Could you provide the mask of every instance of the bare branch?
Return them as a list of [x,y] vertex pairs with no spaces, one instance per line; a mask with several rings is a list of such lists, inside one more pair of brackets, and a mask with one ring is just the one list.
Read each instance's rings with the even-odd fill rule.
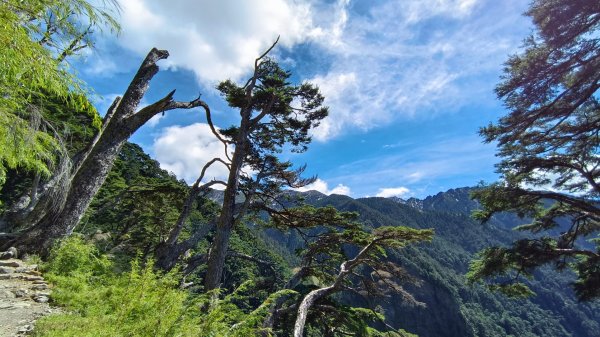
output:
[[278,42],[280,38],[280,35],[278,35],[278,36],[274,43],[260,56],[255,60],[255,68],[259,67],[258,66],[258,62],[262,59],[275,47]]
[[206,103],[200,105],[205,111],[207,123],[210,127],[211,131],[215,136],[220,141],[224,144],[224,152],[226,157],[230,162],[232,161],[229,155],[228,150],[228,144],[231,144],[232,142],[224,139],[221,135],[216,129],[212,120],[212,114],[210,108]]
[[318,300],[335,292],[341,288],[342,283],[351,272],[356,267],[361,263],[363,259],[380,239],[379,238],[373,240],[366,245],[361,250],[353,259],[344,261],[340,266],[340,270],[333,283],[328,286],[313,290],[304,297],[299,307],[297,316],[294,327],[294,337],[303,337],[304,329],[308,312],[313,304]]
[[250,255],[237,252],[233,251],[229,251],[227,255],[229,257],[239,258],[242,259],[257,263],[258,264],[268,267],[272,271],[274,271],[274,267],[272,263],[269,262],[255,257]]
[[175,91],[175,89],[159,100],[143,108],[137,112],[127,117],[128,122],[135,131],[153,117],[159,113],[163,113],[170,110],[177,109],[190,109],[201,106],[208,106],[199,97],[194,100],[187,102],[174,101],[173,98]]

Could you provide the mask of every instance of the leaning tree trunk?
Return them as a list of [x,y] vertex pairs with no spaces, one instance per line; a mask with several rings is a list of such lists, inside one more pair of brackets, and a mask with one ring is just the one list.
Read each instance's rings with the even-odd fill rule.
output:
[[174,90],[162,99],[136,112],[138,105],[148,88],[150,81],[158,71],[157,60],[168,58],[168,51],[153,49],[149,52],[125,93],[122,99],[117,98],[105,118],[105,122],[100,134],[93,140],[84,156],[74,168],[70,180],[70,184],[63,207],[56,210],[49,210],[42,219],[11,242],[4,242],[3,247],[13,246],[18,247],[19,251],[39,253],[44,255],[53,241],[71,234],[83,216],[93,198],[105,180],[122,146],[132,134],[156,114],[181,107],[187,109],[206,104],[198,99],[190,102],[177,102],[173,100]]
[[[214,226],[214,221],[206,225],[201,229],[197,230],[190,238],[182,242],[177,242],[182,231],[195,203],[200,195],[207,192],[210,186],[221,182],[216,181],[212,181],[201,185],[203,179],[207,169],[213,164],[218,161],[224,162],[218,158],[214,158],[205,165],[202,170],[200,175],[189,191],[179,216],[174,226],[171,230],[167,239],[163,242],[159,243],[155,250],[155,266],[165,271],[171,270],[176,264],[184,253],[188,250],[196,246],[199,241],[207,235]],[[210,109],[204,106],[208,118],[210,118]]]
[[336,290],[334,286],[332,286],[316,289],[308,293],[301,302],[299,307],[297,316],[294,327],[293,337],[303,337],[304,330],[309,311],[316,301],[332,293]]
[[105,180],[122,146],[128,138],[116,137],[111,139],[110,134],[106,133],[102,140],[97,145],[72,179],[64,206],[56,212],[49,212],[35,225],[21,236],[14,245],[21,251],[44,253],[49,248],[49,244],[56,239],[70,235],[84,214],[93,198]]
[[315,302],[340,290],[342,284],[347,277],[352,274],[354,268],[364,263],[368,258],[368,254],[375,246],[377,240],[372,240],[360,250],[354,258],[344,261],[340,266],[340,270],[334,281],[331,285],[313,290],[304,297],[299,306],[294,328],[293,337],[303,337],[306,320],[308,316],[308,312]]
[[216,228],[215,236],[211,245],[211,249],[209,253],[207,270],[204,282],[205,290],[212,290],[219,287],[221,281],[230,238],[235,222],[235,204],[238,191],[240,173],[246,153],[247,141],[247,133],[249,121],[249,116],[243,116],[240,136],[241,141],[236,144],[232,160],[226,188],[224,194],[224,198],[221,211]]

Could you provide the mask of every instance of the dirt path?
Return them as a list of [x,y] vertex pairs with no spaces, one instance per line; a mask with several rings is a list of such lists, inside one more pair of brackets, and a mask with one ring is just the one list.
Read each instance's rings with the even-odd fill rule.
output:
[[47,315],[57,310],[50,307],[48,303],[50,292],[49,286],[38,271],[36,265],[32,265],[17,259],[0,260],[0,337],[5,337],[22,336],[27,334],[32,331],[35,320],[42,316]]

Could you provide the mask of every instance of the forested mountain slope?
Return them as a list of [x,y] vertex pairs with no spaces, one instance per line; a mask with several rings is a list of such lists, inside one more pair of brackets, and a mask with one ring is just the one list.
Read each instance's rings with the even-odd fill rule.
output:
[[[478,285],[472,286],[466,284],[465,276],[470,262],[478,251],[491,245],[505,245],[522,236],[519,232],[507,230],[520,223],[516,216],[508,214],[497,217],[487,224],[481,224],[470,218],[470,212],[478,205],[469,198],[470,188],[461,188],[447,191],[421,200],[411,199],[407,202],[399,199],[373,198],[353,199],[347,196],[335,195],[327,196],[314,191],[305,193],[306,202],[320,206],[331,205],[341,210],[359,212],[361,220],[367,225],[375,227],[386,225],[406,225],[417,228],[435,228],[435,236],[432,243],[408,248],[400,252],[391,252],[390,257],[406,266],[413,274],[422,280],[422,286],[409,289],[418,300],[427,304],[426,308],[409,307],[402,304],[402,299],[398,297],[383,301],[376,301],[370,305],[380,306],[385,310],[388,323],[395,327],[401,327],[420,336],[598,336],[600,329],[600,303],[577,303],[574,294],[568,286],[573,277],[568,273],[551,273],[544,271],[537,273],[531,284],[537,295],[528,299],[511,299]],[[278,237],[291,249],[296,249],[300,242],[289,236]],[[353,302],[365,301],[358,298],[346,299]]]
[[[313,191],[303,193],[289,192],[303,197],[306,203],[318,206],[333,206],[340,210],[358,212],[361,220],[366,226],[377,227],[387,225],[436,229],[433,242],[390,252],[389,257],[404,266],[421,281],[421,286],[406,288],[428,306],[424,308],[407,306],[398,295],[387,300],[346,296],[339,299],[351,304],[379,308],[385,312],[388,324],[424,336],[597,336],[600,329],[600,305],[596,303],[577,303],[568,283],[573,279],[568,273],[555,273],[539,272],[531,283],[537,296],[527,299],[510,299],[478,285],[472,286],[466,284],[465,276],[469,263],[480,249],[493,245],[505,245],[523,235],[509,229],[524,221],[511,214],[499,215],[486,225],[472,220],[469,213],[478,206],[469,197],[470,188],[459,188],[422,199],[366,198],[355,199],[340,195],[329,196]],[[164,239],[170,225],[174,222],[188,186],[165,171],[135,144],[126,144],[105,184],[94,200],[79,229],[97,242],[101,248],[126,262],[131,256],[151,254],[157,243]],[[253,256],[274,266],[270,268],[247,261],[236,259],[227,260],[224,287],[233,287],[248,279],[253,279],[262,284],[275,286],[282,284],[298,261],[293,252],[302,246],[302,240],[293,234],[251,225],[237,229],[232,242],[236,251]],[[213,190],[199,203],[191,219],[190,231],[198,228],[206,217],[218,210],[210,199],[219,200],[223,192]],[[269,292],[268,286],[263,293],[254,294],[258,304]],[[203,276],[201,272],[188,277],[187,281],[192,281]],[[9,191],[5,188],[3,198],[8,199]],[[199,250],[206,249],[206,243],[200,243]]]

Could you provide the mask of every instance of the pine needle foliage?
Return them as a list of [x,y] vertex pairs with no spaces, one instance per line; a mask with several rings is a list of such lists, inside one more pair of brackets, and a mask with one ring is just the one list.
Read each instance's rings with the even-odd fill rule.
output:
[[600,234],[600,135],[600,104],[598,97],[600,86],[600,2],[585,0],[535,0],[525,14],[532,18],[536,30],[524,42],[523,51],[509,58],[504,69],[503,81],[496,87],[496,93],[510,112],[480,131],[486,142],[497,142],[501,161],[496,167],[503,180],[480,189],[472,195],[482,204],[482,209],[474,213],[475,218],[484,221],[501,212],[513,212],[532,221],[516,229],[534,233],[536,237],[517,241],[510,247],[495,247],[481,252],[480,259],[472,263],[469,278],[473,281],[489,279],[496,282],[494,288],[520,295],[530,294],[519,276],[529,276],[539,267],[550,264],[559,270],[570,269],[578,275],[573,287],[579,300],[589,300],[600,297],[600,247],[596,240]]

